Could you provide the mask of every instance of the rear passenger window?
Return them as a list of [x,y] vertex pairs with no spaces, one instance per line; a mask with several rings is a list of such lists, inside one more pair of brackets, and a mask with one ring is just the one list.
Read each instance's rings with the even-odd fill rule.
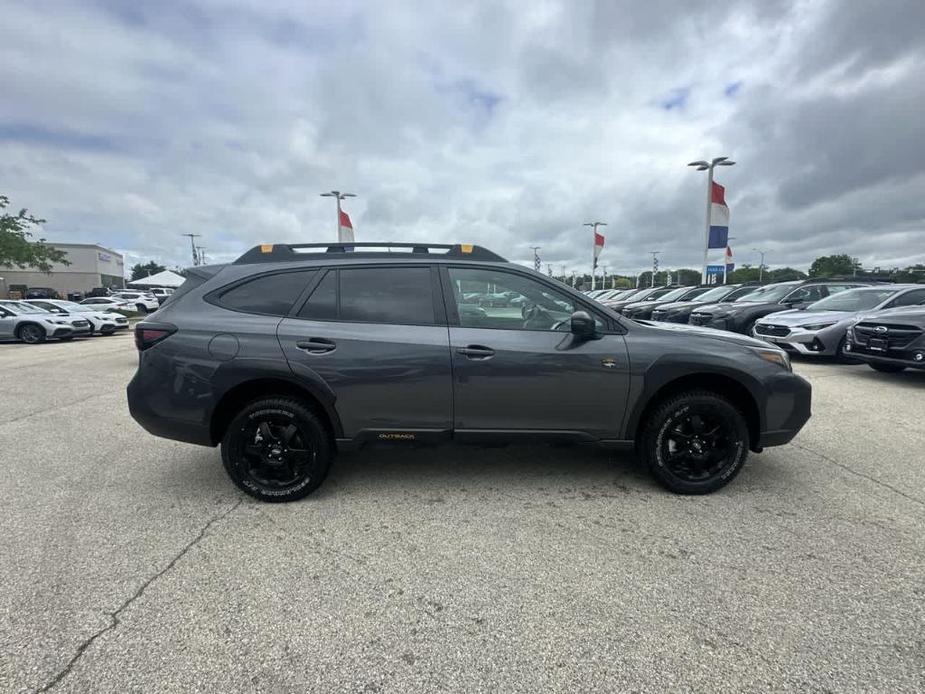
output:
[[404,324],[435,324],[435,318],[431,272],[429,268],[384,267],[374,268],[340,269],[340,320],[350,321]]
[[319,320],[337,320],[337,272],[333,270],[328,272],[312,293],[307,301],[298,314],[300,318]]
[[314,271],[298,271],[260,276],[235,287],[221,294],[218,303],[225,308],[245,312],[282,316],[287,314],[298,297],[315,273]]

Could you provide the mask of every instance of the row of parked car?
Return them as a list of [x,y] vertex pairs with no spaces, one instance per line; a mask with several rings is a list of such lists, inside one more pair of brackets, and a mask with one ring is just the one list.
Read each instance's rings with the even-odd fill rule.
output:
[[96,335],[109,335],[129,327],[129,321],[125,315],[96,304],[87,304],[92,298],[80,303],[56,299],[25,299],[21,300],[0,300],[0,341],[17,340],[30,344],[40,343],[50,339],[66,341],[76,337]]
[[811,357],[823,356],[864,361],[880,372],[898,372],[908,367],[925,368],[925,285],[808,280],[761,285],[749,284],[685,287],[657,287],[623,290],[601,290],[587,293],[591,298],[632,319],[684,324],[743,333],[772,343],[791,353]]
[[16,340],[32,344],[54,339],[65,341],[78,337],[96,335],[109,335],[130,326],[126,313],[139,313],[146,314],[157,310],[173,293],[174,289],[160,289],[153,291],[123,291],[113,292],[106,296],[92,296],[78,302],[62,299],[50,288],[40,296],[27,292],[27,298],[16,300],[0,300],[0,341]]

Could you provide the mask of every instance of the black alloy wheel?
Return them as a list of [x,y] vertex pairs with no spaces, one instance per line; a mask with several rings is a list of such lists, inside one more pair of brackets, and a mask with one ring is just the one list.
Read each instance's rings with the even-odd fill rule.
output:
[[660,405],[646,423],[641,442],[642,452],[650,469],[660,483],[673,492],[687,494],[699,494],[708,493],[724,486],[740,471],[748,455],[749,441],[748,427],[743,415],[731,402],[717,394],[706,391],[696,391],[675,396]]
[[238,487],[248,494],[264,501],[281,502],[301,499],[322,484],[332,459],[332,445],[326,429],[316,415],[301,402],[287,398],[257,400],[246,407],[234,419],[229,426],[222,443],[222,457],[227,472]]
[[18,334],[19,339],[28,344],[37,344],[45,341],[46,337],[45,331],[39,326],[31,323],[19,327]]

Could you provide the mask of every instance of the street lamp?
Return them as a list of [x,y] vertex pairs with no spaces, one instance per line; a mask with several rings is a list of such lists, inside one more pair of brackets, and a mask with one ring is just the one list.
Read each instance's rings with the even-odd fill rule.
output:
[[321,193],[320,196],[325,197],[335,197],[337,205],[337,240],[341,242],[340,234],[341,222],[340,224],[341,216],[341,201],[347,198],[358,197],[354,194],[350,193],[344,193],[335,190],[325,193]]
[[705,239],[704,248],[702,270],[702,283],[707,285],[707,270],[710,222],[710,217],[712,198],[713,170],[717,166],[732,166],[736,162],[728,160],[728,157],[717,157],[708,162],[704,160],[689,163],[688,166],[694,167],[699,171],[708,171],[708,179],[706,201]]
[[760,254],[759,275],[759,283],[762,281],[763,277],[764,260],[765,256],[765,252],[756,248],[751,249],[756,252]]
[[657,257],[662,251],[651,251],[649,252],[653,257],[653,267],[651,281],[650,286],[653,287],[655,286],[655,275],[657,274],[659,265]]
[[607,226],[605,222],[598,221],[585,223],[583,226],[592,227],[593,231],[592,240],[592,253],[591,276],[591,290],[595,290],[595,280],[596,252],[596,244],[597,228],[600,226]]
[[538,250],[542,248],[538,246],[529,247],[534,251],[534,269],[537,273],[541,271],[541,260],[538,254]]

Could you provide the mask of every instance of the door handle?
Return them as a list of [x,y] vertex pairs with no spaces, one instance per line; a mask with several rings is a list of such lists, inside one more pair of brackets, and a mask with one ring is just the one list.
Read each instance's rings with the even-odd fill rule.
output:
[[493,357],[495,353],[493,349],[480,345],[469,345],[465,347],[457,349],[457,353],[473,360],[484,360]]
[[332,341],[321,338],[314,338],[304,341],[300,341],[296,343],[296,347],[311,354],[322,354],[331,352],[335,350],[336,344]]

